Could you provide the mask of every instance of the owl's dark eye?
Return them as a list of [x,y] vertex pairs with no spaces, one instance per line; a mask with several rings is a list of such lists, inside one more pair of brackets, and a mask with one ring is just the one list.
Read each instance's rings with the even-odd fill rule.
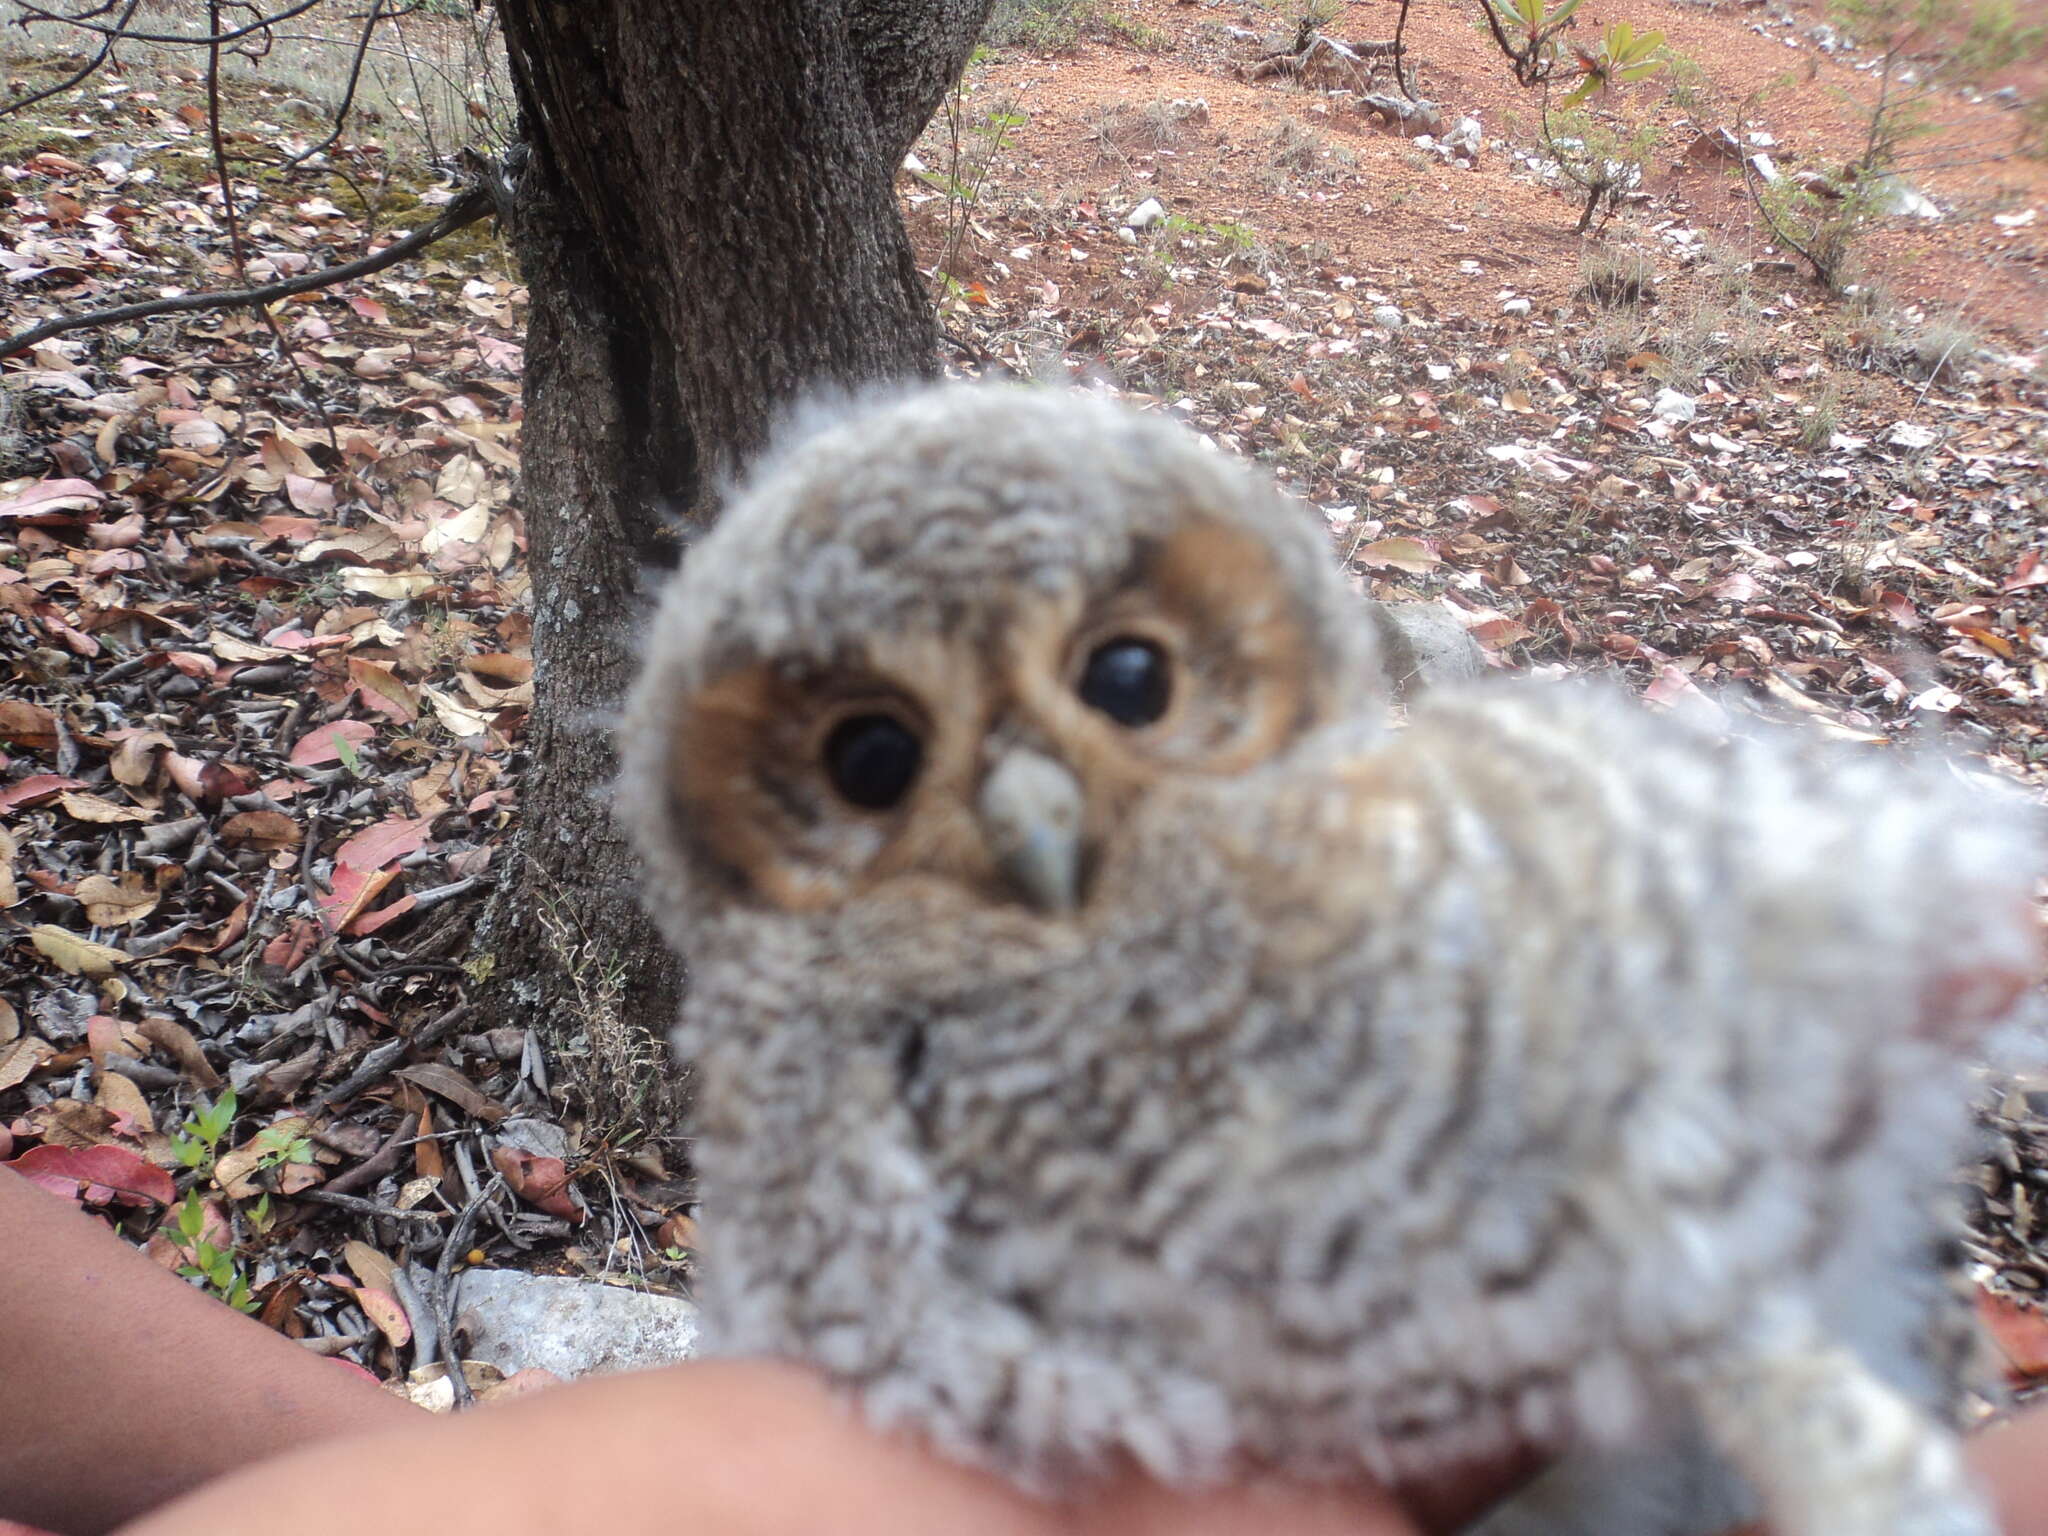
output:
[[922,742],[908,727],[889,715],[865,714],[848,717],[832,729],[823,746],[823,763],[836,791],[853,805],[868,810],[887,810],[900,802],[914,782],[922,763]]
[[1128,728],[1151,724],[1165,713],[1170,697],[1170,680],[1167,659],[1160,647],[1150,641],[1122,636],[1103,643],[1089,655],[1077,689],[1083,701]]

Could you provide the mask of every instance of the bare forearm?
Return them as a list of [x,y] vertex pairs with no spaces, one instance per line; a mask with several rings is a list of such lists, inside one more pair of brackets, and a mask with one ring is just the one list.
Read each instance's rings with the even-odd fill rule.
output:
[[316,1440],[418,1421],[416,1410],[186,1286],[89,1218],[6,1170],[0,1170],[0,1488],[0,1515],[68,1533],[101,1532],[240,1466]]
[[951,1536],[966,1530],[981,1536],[1167,1536],[1412,1536],[1412,1529],[1384,1496],[1231,1491],[1190,1499],[1132,1482],[1107,1490],[1084,1510],[1038,1504],[994,1478],[951,1465],[905,1441],[877,1436],[815,1380],[792,1369],[758,1362],[702,1362],[582,1383],[437,1422],[419,1434],[387,1434],[315,1450],[252,1469],[121,1532],[121,1536],[354,1536],[373,1531],[382,1536],[549,1536],[569,1530],[605,1531],[608,1536]]

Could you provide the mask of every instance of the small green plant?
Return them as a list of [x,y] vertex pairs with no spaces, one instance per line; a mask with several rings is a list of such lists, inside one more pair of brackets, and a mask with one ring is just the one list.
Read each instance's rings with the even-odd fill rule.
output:
[[1530,86],[1546,82],[1563,56],[1562,38],[1582,0],[1560,0],[1552,6],[1541,0],[1482,0],[1481,13],[1498,47],[1509,60],[1518,84]]
[[[188,1257],[177,1272],[198,1281],[217,1298],[240,1311],[253,1312],[256,1306],[246,1272],[237,1260],[232,1240],[223,1247],[209,1236],[210,1207],[195,1182],[176,1209],[175,1226]],[[204,1179],[212,1176],[239,1109],[233,1088],[224,1089],[212,1103],[195,1105],[171,1140],[171,1150],[178,1163]],[[258,1154],[251,1171],[260,1172],[290,1163],[313,1163],[316,1154],[308,1135],[274,1125],[259,1131],[251,1144]],[[261,1234],[272,1223],[268,1192],[217,1219],[231,1224],[238,1213]]]
[[273,1126],[259,1132],[252,1143],[261,1153],[255,1166],[258,1171],[272,1169],[288,1163],[311,1164],[316,1156],[311,1141],[307,1136]]
[[946,196],[946,249],[936,268],[942,288],[958,293],[957,263],[969,222],[1007,137],[1029,119],[1006,97],[975,121],[968,120],[965,74],[946,100],[945,115],[949,160],[944,173],[927,173],[924,180]]
[[1817,451],[1827,447],[1840,426],[1842,410],[1841,396],[1837,387],[1831,384],[1824,388],[1809,410],[1800,427],[1799,439],[1801,446],[1810,451]]
[[191,1260],[179,1266],[178,1274],[201,1281],[208,1291],[238,1311],[252,1314],[257,1308],[246,1270],[238,1263],[233,1247],[218,1247],[203,1235],[207,1229],[207,1207],[196,1188],[189,1191],[177,1209],[176,1226]]
[[1667,68],[1664,99],[1696,123],[1707,115],[1711,108],[1710,85],[1706,72],[1698,62],[1689,55],[1666,49]]
[[[1875,219],[1924,203],[1903,179],[1921,164],[1962,165],[1952,145],[1923,145],[1939,129],[1939,109],[1948,92],[2022,60],[2040,56],[2048,27],[2022,22],[2013,0],[1830,0],[1828,20],[1872,58],[1854,88],[1828,88],[1850,110],[1860,129],[1860,147],[1853,157],[1831,173],[1795,183],[1763,173],[1751,159],[1744,162],[1745,186],[1779,244],[1800,258],[1829,292],[1842,293],[1854,272],[1853,256],[1860,237]],[[1766,92],[1759,91],[1744,108],[1745,119]],[[1998,152],[1985,145],[1979,158],[1995,159]],[[1791,76],[1765,91],[1793,84]]]
[[1298,54],[1306,50],[1316,35],[1327,28],[1341,16],[1344,9],[1343,0],[1303,0],[1296,11],[1294,53]]
[[[1540,87],[1540,143],[1559,175],[1584,194],[1576,231],[1584,233],[1604,209],[1609,218],[1645,178],[1644,160],[1661,135],[1661,127],[1645,111],[1625,107],[1617,98],[1620,89],[1665,69],[1670,64],[1662,32],[1639,32],[1627,21],[1612,21],[1591,46],[1565,45],[1561,37],[1574,18],[1579,0],[1546,6],[1543,0],[1483,0],[1484,16],[1499,46],[1510,60],[1519,83]],[[1553,107],[1552,82],[1561,64],[1577,77]]]
[[358,749],[344,736],[337,731],[332,735],[331,739],[343,768],[353,779],[360,780],[366,777],[366,769]]
[[1576,230],[1584,234],[1603,209],[1610,218],[1626,196],[1642,185],[1646,160],[1662,133],[1659,124],[1649,119],[1629,121],[1587,111],[1569,110],[1553,114],[1546,106],[1542,119],[1542,147],[1563,177],[1584,195]]
[[1608,307],[1639,305],[1654,300],[1656,284],[1655,264],[1642,251],[1631,248],[1613,249],[1603,245],[1589,245],[1581,251],[1579,294],[1595,303]]
[[1562,100],[1563,107],[1573,108],[1596,94],[1606,97],[1621,85],[1644,79],[1666,67],[1663,32],[1637,33],[1632,24],[1624,20],[1610,23],[1595,46],[1589,49],[1575,47],[1572,51],[1575,64],[1582,74],[1579,83]]
[[1858,241],[1867,224],[1879,214],[1873,182],[1796,181],[1784,176],[1767,179],[1752,162],[1745,162],[1745,179],[1753,201],[1779,244],[1803,259],[1817,281],[1831,293],[1842,293],[1853,277]]
[[230,1128],[237,1113],[237,1098],[233,1088],[227,1088],[209,1105],[202,1103],[189,1112],[184,1123],[172,1138],[171,1149],[179,1164],[186,1168],[209,1173],[217,1157],[220,1143]]
[[1173,44],[1173,39],[1170,33],[1139,18],[1125,15],[1118,11],[1097,9],[1090,19],[1090,28],[1110,43],[1152,53],[1169,51]]

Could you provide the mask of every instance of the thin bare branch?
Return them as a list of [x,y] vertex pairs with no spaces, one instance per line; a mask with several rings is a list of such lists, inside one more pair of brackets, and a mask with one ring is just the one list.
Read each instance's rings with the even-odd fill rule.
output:
[[[99,70],[112,55],[115,43],[121,34],[117,31],[106,36],[98,52],[85,66],[63,81],[45,89],[0,106],[0,118],[62,93],[78,85]],[[140,0],[128,0],[117,27],[125,27],[139,6]]]
[[1411,0],[1400,0],[1398,18],[1392,41],[1391,53],[1397,86],[1408,100],[1415,102],[1418,98],[1408,79],[1405,61],[1405,30],[1409,16]]
[[367,257],[253,288],[180,295],[55,318],[0,341],[0,357],[11,356],[51,338],[74,330],[99,327],[165,314],[263,305],[300,293],[316,290],[387,268],[495,211],[495,201],[488,187],[478,184],[465,189],[431,224]]
[[385,0],[374,0],[357,42],[343,97],[334,114],[332,129],[322,140],[280,164],[283,169],[294,168],[333,145],[344,132],[358,87],[366,56],[375,30],[382,18]]
[[110,25],[86,19],[93,13],[67,14],[45,10],[24,0],[17,0],[23,11],[16,24],[25,26],[37,22],[52,22],[102,34],[114,40],[154,43],[177,46],[218,46],[255,34],[325,4],[327,0],[300,0],[282,10],[233,29],[202,34],[157,33],[128,30],[124,21]]

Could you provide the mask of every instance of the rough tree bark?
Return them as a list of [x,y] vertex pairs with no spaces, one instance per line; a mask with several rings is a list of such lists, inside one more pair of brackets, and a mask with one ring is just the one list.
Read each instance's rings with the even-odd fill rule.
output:
[[635,904],[637,868],[609,820],[607,711],[631,675],[633,627],[653,568],[674,563],[679,537],[715,513],[718,486],[757,449],[780,409],[811,387],[932,371],[934,318],[893,196],[899,162],[962,69],[993,0],[500,0],[528,154],[518,185],[512,237],[530,293],[522,488],[533,580],[536,681],[519,845],[479,936],[498,1008],[572,1028],[573,987],[535,915],[549,901],[622,968],[628,1024],[658,1032],[673,1014],[676,976]]

